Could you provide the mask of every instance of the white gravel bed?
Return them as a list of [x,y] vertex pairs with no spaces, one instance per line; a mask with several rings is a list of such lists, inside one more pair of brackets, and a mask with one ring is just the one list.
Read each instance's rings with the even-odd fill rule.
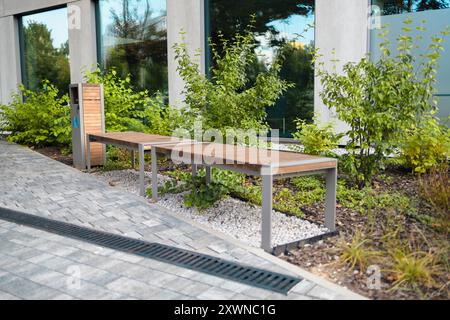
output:
[[[213,229],[229,235],[251,246],[260,247],[261,233],[261,208],[243,201],[229,197],[220,201],[212,207],[202,211],[200,211],[195,208],[185,208],[183,201],[183,194],[166,194],[159,200],[158,204],[170,210],[176,214],[182,216],[189,218],[197,222],[208,226]],[[272,225],[273,245],[280,245],[315,236],[328,232],[328,229],[293,216],[288,216],[274,210],[272,217]],[[113,186],[117,186],[133,193],[138,193],[138,172],[133,170],[115,170],[117,171],[97,172],[92,173],[92,174]],[[162,183],[172,178],[162,175],[158,175],[158,181]],[[150,173],[146,171],[146,178],[148,185],[150,182]]]

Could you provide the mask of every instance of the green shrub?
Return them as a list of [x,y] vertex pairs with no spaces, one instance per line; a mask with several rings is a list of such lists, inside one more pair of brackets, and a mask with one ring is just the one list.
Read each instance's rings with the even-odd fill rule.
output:
[[184,196],[184,203],[186,207],[190,207],[194,206],[201,210],[205,209],[213,205],[213,204],[227,196],[229,193],[229,189],[225,186],[219,182],[211,182],[210,184],[206,185],[203,177],[196,177],[193,181],[191,191]]
[[[185,185],[179,185],[176,180],[168,180],[163,183],[163,185],[158,187],[158,196],[162,196],[166,194],[174,194],[179,193],[185,191],[186,187]],[[146,191],[148,197],[152,198],[152,189],[150,188],[149,187]]]
[[440,124],[438,119],[430,116],[423,120],[419,125],[408,131],[407,135],[401,145],[401,154],[407,165],[416,173],[424,173],[446,162],[448,157],[450,156],[450,128]]
[[105,118],[105,126],[107,131],[137,131],[165,135],[169,135],[177,128],[182,127],[185,122],[186,118],[182,116],[183,111],[165,106],[164,99],[161,95],[157,94],[150,96],[147,90],[137,91],[132,85],[130,75],[123,79],[118,75],[115,69],[108,71],[102,71],[98,68],[91,72],[87,71],[85,75],[87,82],[92,83],[103,84],[104,88]]
[[231,128],[254,129],[265,128],[266,108],[274,105],[277,100],[291,85],[280,78],[279,74],[281,66],[280,59],[276,60],[267,71],[257,75],[255,83],[250,84],[248,70],[257,57],[255,53],[255,43],[251,25],[244,34],[236,34],[232,42],[219,35],[221,48],[220,52],[212,42],[211,47],[214,63],[210,71],[211,77],[209,78],[201,72],[198,61],[191,59],[185,42],[173,45],[178,63],[178,72],[186,84],[185,89],[185,103],[196,116],[203,121],[203,127],[221,129]]
[[323,179],[321,179],[315,176],[308,176],[304,177],[291,178],[291,182],[295,187],[296,191],[295,197],[299,205],[309,205],[323,201],[325,197],[325,192],[324,183]]
[[[343,68],[343,73],[331,72],[322,67],[318,67],[318,72],[323,88],[321,95],[324,104],[331,108],[335,109],[338,118],[348,124],[350,128],[346,133],[349,139],[347,146],[348,155],[344,157],[347,170],[357,185],[361,189],[370,184],[375,173],[382,167],[386,157],[396,149],[405,131],[416,123],[424,115],[428,114],[436,109],[436,102],[433,97],[437,62],[441,54],[443,38],[448,32],[432,37],[427,53],[423,58],[421,63],[417,66],[411,53],[412,48],[418,47],[411,36],[411,20],[405,20],[403,30],[403,34],[397,38],[398,48],[398,55],[394,56],[391,53],[387,28],[383,29],[382,35],[385,39],[380,46],[381,58],[377,61],[373,61],[368,58],[363,58],[359,63],[347,63]],[[418,26],[418,30],[424,29]]]
[[300,208],[302,204],[296,196],[296,194],[287,188],[283,188],[276,193],[275,192],[273,199],[274,203],[273,205],[274,209],[278,210],[281,212],[293,214],[299,217],[303,217],[304,215]]
[[413,214],[416,210],[416,204],[414,200],[409,198],[409,197],[398,192],[377,192],[367,187],[363,189],[349,188],[346,186],[344,182],[339,181],[337,192],[337,202],[343,206],[354,210],[362,214],[365,214],[371,212],[377,212],[393,210],[400,214]]
[[58,98],[59,90],[47,81],[43,81],[41,89],[37,93],[27,89],[21,85],[19,93],[12,94],[12,102],[8,105],[0,105],[0,125],[2,130],[11,132],[8,138],[9,141],[15,142],[26,145],[40,147],[52,145],[69,146],[71,142],[70,108],[68,104],[69,99],[67,95]]
[[297,132],[293,133],[293,138],[300,142],[304,147],[304,152],[308,154],[319,155],[334,156],[332,150],[337,148],[341,139],[344,136],[341,134],[335,134],[333,130],[333,126],[331,123],[327,123],[321,126],[319,126],[316,122],[312,123],[308,123],[304,120],[297,120]]
[[166,192],[175,193],[190,190],[184,197],[185,206],[190,207],[195,206],[201,210],[205,209],[232,193],[242,195],[247,194],[246,188],[243,185],[245,179],[245,175],[226,170],[221,170],[216,168],[212,168],[212,182],[206,186],[205,175],[205,170],[201,169],[198,171],[197,176],[193,179],[191,173],[178,170],[169,172],[167,175],[182,183],[175,188],[173,188],[169,185],[161,189],[163,191],[170,190]]

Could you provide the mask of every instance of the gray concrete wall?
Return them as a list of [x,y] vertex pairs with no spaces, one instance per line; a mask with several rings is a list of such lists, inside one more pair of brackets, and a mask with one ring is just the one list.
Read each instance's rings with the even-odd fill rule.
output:
[[6,16],[4,17],[0,17],[0,103],[7,103],[10,101],[11,93],[17,89],[21,81],[20,54],[17,19],[12,16]]
[[84,74],[85,70],[91,70],[96,67],[97,61],[96,33],[95,10],[95,5],[93,1],[89,0],[79,0],[68,5],[69,46],[70,54],[70,68],[71,82],[76,83],[83,82]]
[[205,70],[205,53],[204,55],[205,41],[204,12],[204,0],[167,0],[167,9],[168,65],[169,89],[169,103],[174,106],[182,106],[184,83],[177,73],[177,63],[175,60],[175,54],[172,48],[173,45],[182,41],[180,34],[181,29],[185,32],[186,42],[190,53],[193,57],[197,49],[201,49],[201,54],[197,58],[203,73]]
[[[2,3],[3,1],[3,10],[0,11],[0,16],[11,15],[15,15],[33,11],[40,10],[57,6],[63,5],[67,3],[75,1],[76,0],[0,0]],[[0,4],[0,9],[2,8]]]
[[[319,61],[325,63],[325,68],[331,72],[334,64],[330,61],[336,59],[340,61],[336,64],[338,72],[345,63],[352,61],[354,62],[358,61],[368,53],[368,36],[369,32],[368,25],[368,18],[370,1],[366,0],[316,0],[316,47],[323,56]],[[319,95],[322,89],[319,79],[316,76],[315,83],[315,112],[318,117],[320,122],[329,121],[335,121],[337,128],[340,132],[345,129],[345,124],[335,120],[335,115],[323,103]]]
[[[6,0],[0,0],[0,103],[9,103],[11,95],[18,87],[21,82],[21,69],[18,21],[17,16],[38,10],[55,7],[69,3],[77,3],[81,9],[81,30],[69,30],[69,39],[71,55],[71,75],[72,81],[79,81],[81,73],[81,65],[96,63],[96,55],[91,55],[95,50],[95,41],[92,49],[91,35],[95,38],[95,26],[93,6],[90,0],[38,0],[28,1]],[[78,48],[79,53],[74,48]]]

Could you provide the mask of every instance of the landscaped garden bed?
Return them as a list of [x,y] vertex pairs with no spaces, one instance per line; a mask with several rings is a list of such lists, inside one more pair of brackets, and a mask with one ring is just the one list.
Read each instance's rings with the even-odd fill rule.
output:
[[[336,158],[338,162],[337,211],[338,236],[325,239],[285,253],[282,258],[374,299],[448,299],[450,287],[449,239],[450,221],[450,188],[449,179],[450,129],[436,116],[437,106],[435,95],[436,72],[444,38],[449,32],[443,32],[432,39],[421,62],[415,62],[410,50],[417,47],[412,32],[411,20],[407,20],[394,49],[383,28],[380,60],[374,61],[368,57],[347,64],[337,72],[315,55],[315,72],[322,85],[321,99],[346,126],[345,132],[336,133],[333,123],[299,119],[293,138],[301,143],[300,151],[309,154]],[[199,62],[189,54],[186,44],[174,45],[179,74],[185,83],[185,108],[177,109],[165,104],[161,95],[150,96],[147,91],[133,89],[129,76],[122,80],[114,70],[86,72],[87,82],[104,84],[106,131],[138,131],[163,135],[175,135],[181,128],[191,138],[202,141],[204,131],[213,130],[223,136],[231,130],[268,131],[266,108],[274,105],[293,84],[280,78],[284,50],[270,66],[250,78],[249,73],[257,60],[251,27],[245,32],[212,48],[214,60],[208,77],[202,73]],[[160,159],[161,184],[158,191],[162,196],[161,204],[180,214],[219,230],[255,246],[259,246],[261,179],[223,170],[212,170],[213,182],[207,186],[203,169],[193,180],[189,166],[176,165],[165,159]],[[58,149],[70,149],[70,120],[67,96],[59,93],[55,86],[45,81],[41,90],[34,93],[22,87],[8,106],[0,106],[0,129],[11,132],[8,140],[36,147],[41,153],[70,164],[68,157],[58,154]],[[325,191],[323,178],[314,176],[279,180],[273,184],[275,243],[280,244],[326,232],[322,227]],[[136,172],[131,170],[130,153],[116,148],[107,148],[108,162],[94,174],[112,185],[136,192]],[[199,140],[195,130],[197,123],[203,130]],[[253,145],[253,140],[244,138],[239,143]],[[336,152],[337,145],[344,145],[345,152]],[[415,31],[423,30],[423,26],[416,26]]]
[[[423,299],[428,298],[449,299],[449,261],[450,245],[448,240],[449,224],[449,211],[438,211],[428,196],[430,191],[448,188],[448,177],[444,171],[440,180],[431,174],[418,177],[400,165],[390,165],[385,171],[374,178],[372,187],[362,190],[348,187],[345,174],[341,174],[338,181],[337,227],[339,235],[305,245],[281,255],[281,258],[373,299]],[[200,210],[194,206],[187,207],[183,197],[187,192],[176,188],[173,181],[178,181],[178,185],[182,185],[184,179],[190,179],[190,166],[176,165],[166,160],[160,160],[160,191],[164,193],[158,203],[175,213],[229,235],[251,246],[260,247],[260,232],[259,181],[252,177],[245,177],[242,184],[256,191],[248,194],[237,193],[213,203],[210,207]],[[281,244],[326,232],[322,227],[324,207],[324,181],[319,177],[312,176],[276,181],[274,185],[274,208],[274,224],[273,228],[275,244]],[[112,147],[106,166],[91,173],[111,186],[122,188],[138,194],[138,172],[132,169],[128,153]],[[375,288],[370,280],[372,270],[380,272],[380,289]],[[67,163],[67,156],[55,156],[52,151],[51,157]],[[150,164],[146,168],[147,183],[150,183]],[[396,286],[403,279],[411,280]],[[445,185],[439,185],[437,181],[442,181]]]

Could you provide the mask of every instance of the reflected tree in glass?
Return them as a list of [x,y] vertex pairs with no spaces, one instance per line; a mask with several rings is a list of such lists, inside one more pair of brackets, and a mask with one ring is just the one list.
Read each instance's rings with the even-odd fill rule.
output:
[[125,77],[130,74],[134,86],[141,89],[148,89],[151,94],[158,91],[167,96],[167,40],[165,6],[165,1],[157,1],[164,8],[164,12],[155,12],[150,5],[155,1],[143,0],[102,1],[100,3],[101,22],[103,31],[101,40],[102,46],[102,67],[106,69],[115,68],[121,77]]
[[430,10],[436,10],[450,8],[450,0],[373,0],[372,4],[380,6],[382,9],[382,14],[385,15],[399,14],[403,13],[423,11]]
[[[232,39],[236,33],[241,32],[251,23],[251,15],[255,15],[254,31],[256,48],[256,52],[259,58],[248,70],[251,79],[255,79],[259,72],[266,70],[274,56],[281,52],[284,57],[284,62],[280,73],[281,77],[295,83],[295,88],[291,88],[279,100],[275,106],[267,109],[268,116],[267,121],[272,128],[280,129],[280,135],[289,136],[295,129],[294,121],[298,118],[311,120],[314,107],[314,80],[312,64],[312,51],[314,47],[314,37],[313,26],[309,29],[306,36],[302,35],[308,23],[314,23],[315,0],[282,0],[278,1],[264,0],[231,1],[223,0],[209,0],[209,32],[210,40],[220,52],[220,43],[219,39],[220,33],[226,39]],[[214,66],[214,61],[209,62]]]
[[61,95],[67,93],[70,82],[69,53],[68,39],[58,48],[54,47],[51,31],[46,24],[30,20],[24,25],[22,25],[23,47],[22,57],[24,69],[23,72],[25,85],[28,89],[36,91],[41,87],[43,80],[48,80],[57,87]]

